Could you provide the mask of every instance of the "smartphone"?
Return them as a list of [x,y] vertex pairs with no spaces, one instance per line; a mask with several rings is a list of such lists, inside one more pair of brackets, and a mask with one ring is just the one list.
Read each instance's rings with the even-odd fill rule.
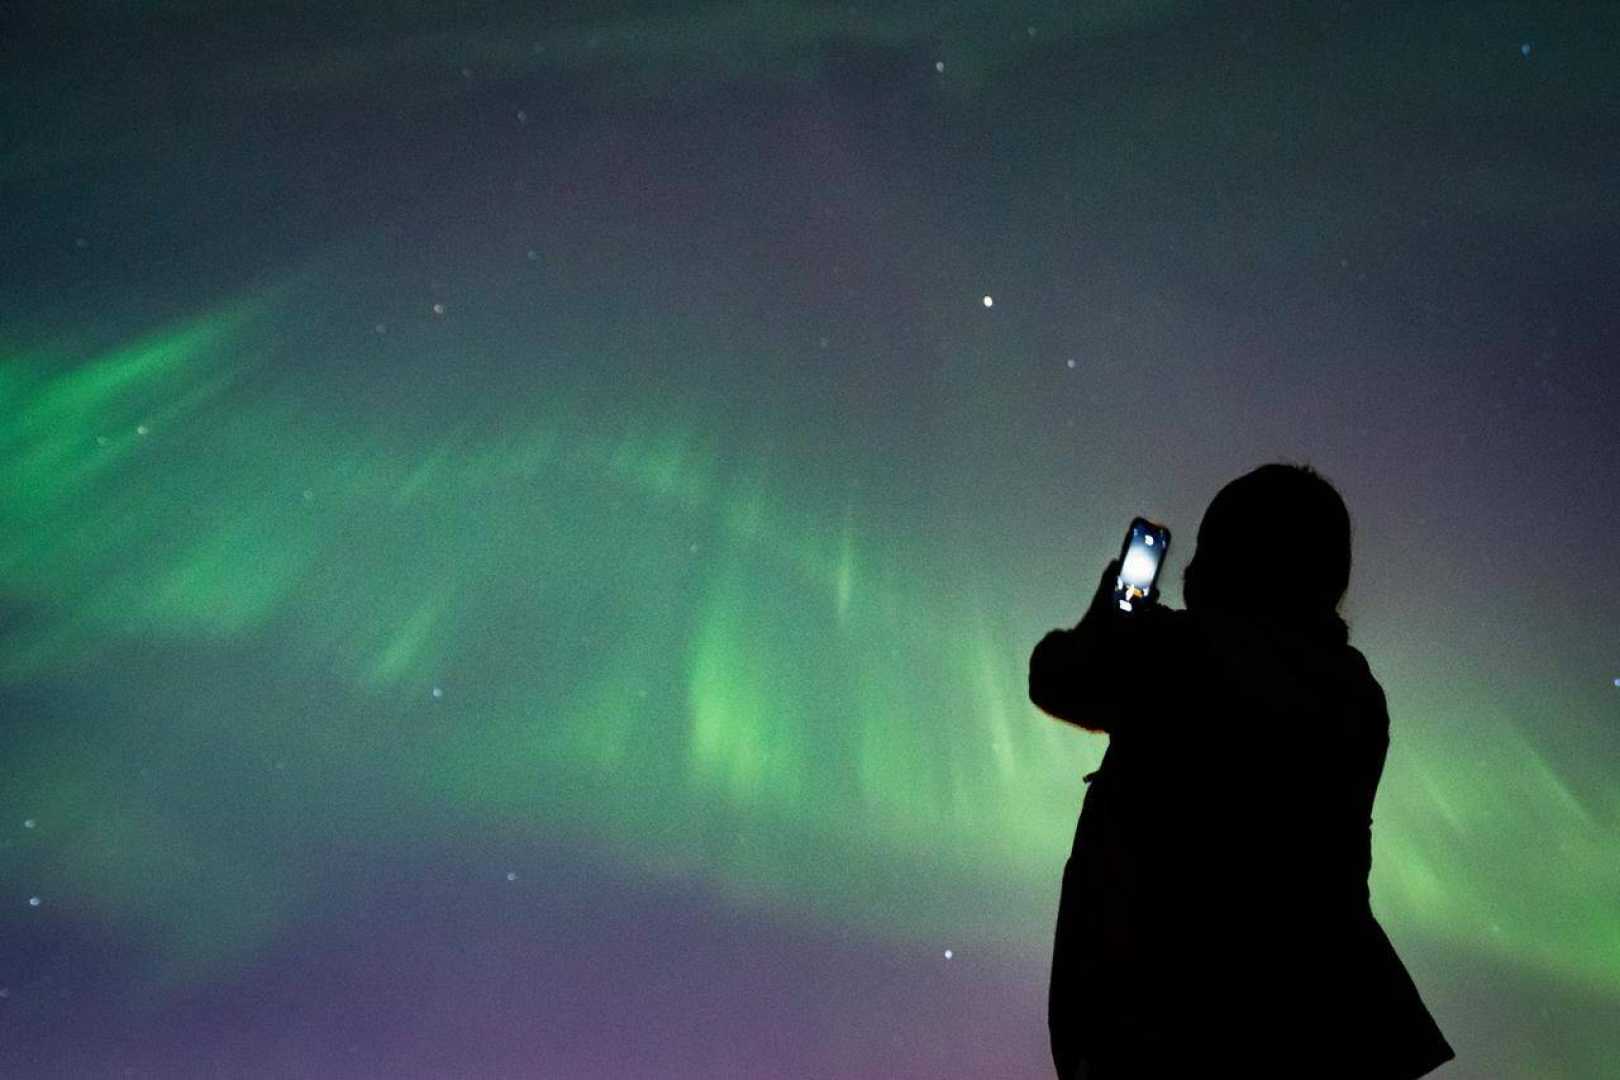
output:
[[1148,596],[1154,588],[1170,545],[1171,535],[1169,529],[1137,516],[1131,523],[1124,540],[1120,557],[1121,570],[1117,578],[1115,598],[1121,611],[1130,612],[1134,610],[1138,602]]

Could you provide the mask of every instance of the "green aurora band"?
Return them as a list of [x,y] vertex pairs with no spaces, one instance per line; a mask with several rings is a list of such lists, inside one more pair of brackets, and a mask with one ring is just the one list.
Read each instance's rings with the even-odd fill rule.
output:
[[[952,573],[920,544],[864,526],[861,504],[830,461],[781,444],[735,445],[702,397],[617,410],[585,385],[512,390],[497,425],[473,422],[423,443],[407,424],[323,414],[266,373],[276,301],[261,298],[82,359],[72,348],[9,348],[0,376],[0,588],[23,617],[5,624],[0,673],[7,686],[68,685],[92,668],[145,671],[139,697],[81,700],[101,714],[20,729],[0,810],[40,827],[0,852],[1,877],[16,882],[24,865],[35,892],[146,941],[154,978],[183,984],[208,977],[322,905],[307,871],[324,845],[400,849],[471,834],[554,839],[649,876],[698,879],[733,902],[861,925],[899,939],[1006,942],[1043,953],[1081,784],[1105,744],[1046,719],[1026,702],[1023,665],[1040,626],[976,587],[939,587]],[[1572,792],[1520,731],[1520,720],[1465,678],[1440,689],[1389,682],[1396,741],[1377,809],[1374,906],[1389,927],[1620,996],[1620,796],[1601,806]],[[1357,637],[1376,669],[1401,643]],[[1467,769],[1444,730],[1471,730]]]

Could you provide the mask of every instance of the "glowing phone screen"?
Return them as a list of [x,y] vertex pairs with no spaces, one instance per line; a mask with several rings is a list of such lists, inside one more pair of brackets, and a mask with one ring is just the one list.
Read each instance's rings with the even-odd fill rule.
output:
[[1128,534],[1115,596],[1122,611],[1132,611],[1134,602],[1150,593],[1156,580],[1169,544],[1168,530],[1138,518],[1132,525]]

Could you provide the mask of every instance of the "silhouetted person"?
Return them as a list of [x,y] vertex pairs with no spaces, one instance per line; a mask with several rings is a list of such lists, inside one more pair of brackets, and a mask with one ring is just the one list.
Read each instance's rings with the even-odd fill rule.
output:
[[1185,612],[1141,602],[1127,615],[1112,600],[1119,561],[1110,562],[1090,608],[1074,629],[1049,632],[1030,656],[1030,700],[1050,715],[1111,736],[1100,767],[1090,777],[1062,887],[1049,994],[1049,1028],[1058,1075],[1093,1080],[1145,1077],[1417,1078],[1455,1056],[1370,909],[1371,814],[1390,736],[1383,692],[1335,611],[1349,582],[1350,519],[1337,490],[1308,467],[1268,464],[1226,485],[1207,508],[1184,579]]

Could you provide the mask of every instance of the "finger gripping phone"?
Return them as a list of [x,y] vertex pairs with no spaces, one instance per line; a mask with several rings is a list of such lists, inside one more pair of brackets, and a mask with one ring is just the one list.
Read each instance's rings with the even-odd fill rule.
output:
[[1154,594],[1156,583],[1170,545],[1171,535],[1169,529],[1138,516],[1131,523],[1124,540],[1120,558],[1121,568],[1115,588],[1115,599],[1119,609],[1125,612],[1136,610],[1140,602]]

